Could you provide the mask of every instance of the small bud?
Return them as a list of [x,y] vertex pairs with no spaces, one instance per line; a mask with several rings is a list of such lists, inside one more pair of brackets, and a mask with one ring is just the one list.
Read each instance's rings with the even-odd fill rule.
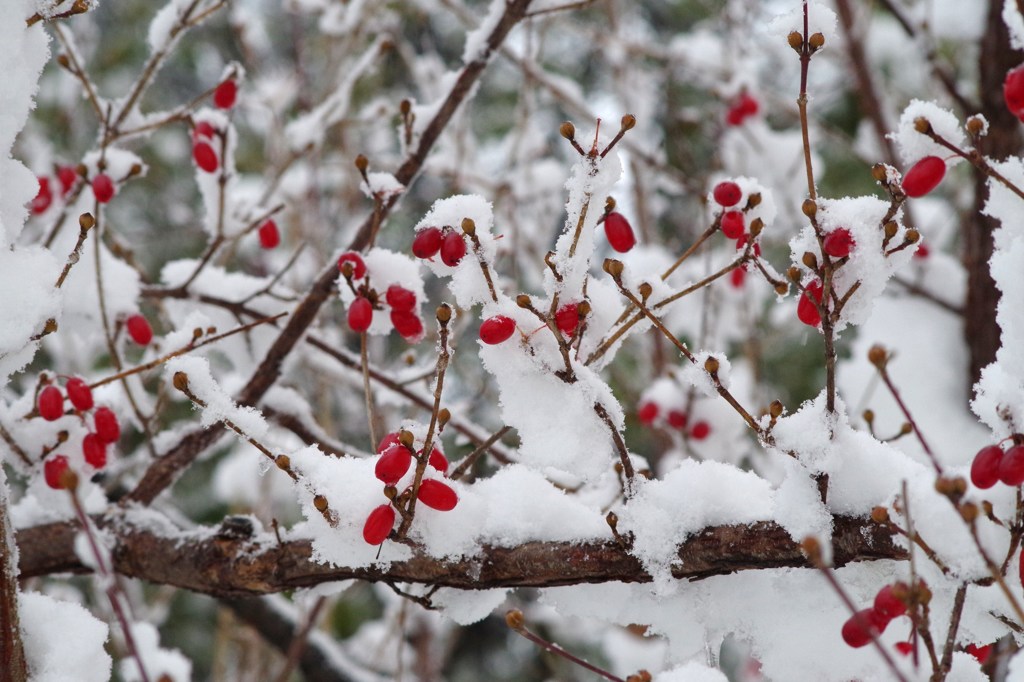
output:
[[577,312],[580,319],[587,317],[590,313],[592,309],[590,303],[587,301],[581,301],[577,306]]
[[631,114],[625,114],[621,119],[620,128],[623,132],[632,129],[636,124],[636,117]]
[[461,225],[463,231],[466,235],[471,236],[475,235],[476,229],[475,223],[472,219],[468,218],[463,218]]
[[967,490],[967,483],[965,478],[961,477],[957,477],[953,479],[953,487],[955,495],[961,496],[965,494]]
[[879,368],[884,367],[888,359],[888,354],[884,347],[876,344],[870,348],[867,355],[869,362]]
[[290,459],[286,454],[281,454],[275,457],[275,463],[279,469],[286,471],[290,470]]
[[913,429],[910,423],[905,422],[901,426],[899,433],[901,435],[907,435],[911,433]]
[[808,42],[811,48],[815,50],[822,48],[825,43],[825,38],[823,34],[819,32],[816,32],[809,37]]
[[616,207],[616,202],[613,197],[606,197],[605,207],[604,209],[606,214],[613,211]]
[[927,118],[922,117],[918,117],[914,119],[914,129],[918,132],[924,134],[928,133],[933,129],[930,123]]
[[452,309],[448,304],[444,303],[438,306],[435,313],[436,315],[436,320],[443,325],[447,324],[450,320],[452,315]]
[[70,61],[68,55],[63,53],[57,56],[57,62],[61,67],[66,69],[70,67]]
[[609,258],[604,261],[603,270],[616,279],[620,278],[624,269],[623,263],[618,260]]
[[507,612],[505,617],[506,625],[513,630],[519,630],[523,628],[525,619],[521,610],[517,609],[512,609]]
[[57,433],[57,442],[62,443],[66,442],[69,436],[68,431],[62,430]]
[[914,591],[914,597],[916,602],[925,605],[929,604],[932,598],[932,592],[925,582],[923,580],[919,580]]
[[818,270],[818,263],[815,254],[811,252],[805,252],[802,257],[802,261],[805,266],[812,270]]
[[985,129],[985,125],[983,120],[978,116],[976,115],[969,118],[966,123],[966,129],[971,135],[976,137],[982,135]]
[[896,222],[889,220],[883,227],[883,233],[886,239],[892,239],[897,232],[899,227]]
[[909,243],[913,244],[918,242],[920,239],[920,234],[917,229],[911,228],[906,231],[905,236],[905,240]]
[[816,565],[820,564],[822,560],[820,543],[817,538],[810,536],[806,536],[801,543],[801,549],[810,562]]
[[802,271],[796,266],[792,266],[787,269],[787,277],[790,281],[795,283],[799,283],[802,278]]
[[791,31],[787,37],[787,41],[790,47],[797,51],[801,51],[803,44],[803,38],[800,32],[796,31]]
[[571,122],[567,121],[561,124],[559,130],[560,135],[564,138],[568,140],[573,140],[575,135],[575,127]]
[[70,468],[65,468],[60,474],[58,481],[61,488],[69,491],[73,491],[77,490],[79,482],[79,478],[76,472]]
[[778,419],[782,414],[784,410],[783,404],[780,400],[776,399],[771,402],[769,406],[769,413],[772,419]]
[[354,162],[356,167],[361,173],[365,173],[368,167],[368,160],[366,156],[360,153],[356,158]]
[[801,209],[804,214],[808,217],[815,217],[817,210],[817,205],[815,201],[808,198],[802,204]]
[[410,432],[402,428],[399,432],[399,442],[406,447],[412,449],[414,442],[414,435]]
[[955,484],[954,479],[944,476],[936,479],[934,486],[936,491],[945,496],[951,496],[955,494]]
[[531,297],[525,294],[521,294],[516,297],[516,304],[521,308],[528,309],[532,307],[532,302]]
[[443,408],[438,411],[437,419],[439,427],[443,428],[451,419],[451,411],[447,408]]
[[201,338],[203,334],[203,328],[197,327],[193,329],[192,336],[192,341],[194,342]]
[[639,286],[639,292],[643,301],[646,302],[653,292],[653,287],[649,283],[645,282]]
[[862,417],[867,424],[872,424],[875,416],[873,410],[865,409],[862,414]]
[[760,204],[762,200],[762,195],[758,192],[752,194],[748,197],[747,208],[752,209]]
[[977,505],[972,502],[964,502],[959,506],[959,511],[963,519],[968,523],[972,523],[977,519],[980,510]]
[[750,236],[754,238],[758,237],[764,228],[764,224],[763,220],[759,218],[755,218],[750,224],[749,228]]
[[784,282],[777,282],[774,287],[776,294],[780,296],[785,296],[789,290],[789,286]]
[[397,489],[394,485],[390,485],[383,488],[383,493],[388,500],[394,501],[398,493]]
[[91,213],[85,212],[80,215],[79,220],[80,229],[83,231],[86,231],[92,228],[95,224],[95,219]]
[[128,175],[130,177],[138,175],[142,172],[142,167],[139,163],[134,163],[130,168]]
[[188,390],[188,375],[184,372],[178,371],[173,375],[172,382],[173,386],[179,391],[184,392]]
[[340,271],[343,276],[347,279],[352,279],[354,272],[354,266],[352,262],[346,260],[341,266]]
[[606,516],[606,521],[609,527],[613,530],[617,529],[618,518],[616,513],[609,511]]
[[326,511],[328,507],[328,501],[324,496],[320,495],[315,495],[313,499],[313,503],[318,512],[322,513]]
[[873,178],[878,182],[886,182],[888,178],[887,168],[886,168],[885,164],[879,163],[872,166],[871,171]]
[[709,374],[716,375],[720,368],[720,364],[718,360],[713,356],[709,356],[704,363],[704,368]]
[[871,512],[871,519],[876,523],[882,524],[883,523],[888,523],[889,517],[888,509],[883,506],[875,506]]
[[407,116],[411,110],[411,103],[409,99],[403,99],[400,103],[400,112],[403,116]]

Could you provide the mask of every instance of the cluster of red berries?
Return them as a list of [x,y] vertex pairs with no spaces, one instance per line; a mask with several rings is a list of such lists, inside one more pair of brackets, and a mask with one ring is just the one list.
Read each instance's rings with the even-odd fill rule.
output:
[[417,231],[412,243],[412,253],[418,258],[428,260],[439,254],[442,262],[449,267],[455,267],[467,253],[467,248],[463,234],[449,225],[442,228],[430,226]]
[[[423,458],[423,450],[416,451],[402,442],[398,432],[393,432],[384,437],[377,449],[378,459],[375,468],[375,477],[385,484],[385,495],[392,500],[398,497],[396,485],[408,472],[412,465],[413,457]],[[369,545],[380,545],[387,537],[393,528],[396,518],[395,506],[391,503],[379,505],[370,512],[363,527],[363,538]],[[458,497],[453,489],[441,481],[425,478],[420,483],[417,499],[425,505],[439,511],[450,511],[458,504]],[[446,476],[449,462],[438,446],[433,445],[426,464]],[[411,494],[411,483],[401,495],[405,496]]]
[[[871,607],[858,611],[845,622],[841,631],[842,637],[846,644],[854,648],[863,647],[871,641],[872,632],[876,637],[883,633],[891,621],[905,614],[907,610],[907,601],[909,597],[909,587],[904,583],[899,582],[882,587],[877,594]],[[902,650],[907,643],[902,642],[896,645],[903,653],[910,652]]]
[[[736,249],[740,250],[745,248],[750,238],[747,232],[746,218],[742,210],[734,208],[742,198],[742,190],[736,182],[727,181],[717,184],[712,193],[714,200],[724,208],[719,222],[722,235],[736,242]],[[730,273],[730,283],[735,288],[741,288],[745,281],[749,265],[745,263],[741,266],[733,269]],[[756,242],[753,247],[755,255],[760,255],[760,245]],[[756,100],[753,113],[756,113]]]
[[915,198],[923,196],[929,193],[939,185],[943,179],[946,172],[946,163],[942,158],[935,156],[927,156],[918,161],[908,170],[903,179],[902,184],[903,191],[908,197]]
[[630,224],[626,218],[619,212],[612,211],[606,214],[603,218],[604,229],[607,240],[610,246],[616,251],[620,253],[624,253],[629,251],[636,245],[636,237]]
[[664,414],[656,402],[648,400],[640,403],[637,410],[637,417],[641,424],[648,426],[653,426],[662,419],[669,427],[683,432],[690,425],[688,434],[691,439],[702,440],[711,434],[711,428],[708,422],[701,420],[689,425],[689,417],[685,411],[675,408],[668,409]]
[[[116,416],[110,408],[104,406],[94,409],[95,405],[91,390],[84,380],[78,377],[72,377],[67,380],[65,387],[67,398],[77,415],[86,423],[85,415],[92,410],[93,429],[89,431],[82,441],[83,456],[86,462],[95,469],[102,469],[107,463],[107,446],[120,439],[120,427]],[[64,395],[58,386],[50,384],[42,389],[37,397],[37,409],[40,417],[48,421],[55,421],[65,415]],[[51,488],[58,489],[65,487],[63,480],[69,468],[68,456],[58,454],[47,459],[44,464],[44,479]]]
[[737,126],[742,125],[747,118],[754,116],[759,112],[759,102],[745,91],[734,99],[729,108],[726,115],[726,123],[731,126]]
[[987,489],[992,487],[998,482],[1014,487],[1024,484],[1024,436],[1016,434],[1011,437],[1015,444],[1005,451],[998,444],[984,447],[975,456],[972,463],[970,473],[972,484],[981,489]]
[[132,341],[141,346],[146,346],[151,342],[154,334],[151,325],[143,315],[137,313],[131,315],[126,318],[124,324],[128,334]]
[[[381,309],[381,298],[377,291],[370,287],[365,262],[359,254],[354,252],[346,252],[339,257],[338,266],[340,271],[349,281],[357,293],[348,310],[347,321],[351,330],[357,333],[365,333],[372,324],[375,309]],[[421,339],[424,331],[424,325],[417,313],[417,300],[414,292],[394,283],[386,290],[383,300],[390,309],[390,320],[396,331],[408,342],[415,343]],[[359,280],[365,280],[360,284],[354,284]]]
[[[51,178],[47,176],[38,176],[39,191],[30,204],[30,209],[33,214],[40,214],[46,211],[52,204],[54,198],[51,186]],[[63,165],[56,168],[56,178],[60,185],[60,194],[62,198],[69,193],[77,182],[79,177],[75,167]]]

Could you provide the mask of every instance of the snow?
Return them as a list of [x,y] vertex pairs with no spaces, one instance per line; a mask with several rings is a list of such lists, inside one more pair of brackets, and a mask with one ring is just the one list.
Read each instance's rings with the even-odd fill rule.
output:
[[96,618],[81,605],[56,599],[37,592],[19,592],[18,606],[21,631],[31,682],[105,682],[110,679],[112,660],[104,647],[108,638],[108,626]]
[[888,136],[896,143],[900,156],[907,168],[926,156],[936,156],[947,159],[947,166],[958,163],[960,158],[952,155],[949,150],[915,129],[915,121],[919,118],[926,119],[935,133],[960,149],[966,149],[966,139],[962,124],[952,112],[931,102],[914,99],[906,107],[901,114],[897,130]]
[[162,649],[159,645],[159,634],[155,627],[149,623],[139,622],[131,625],[133,639],[147,676],[140,674],[138,661],[133,657],[126,657],[119,663],[119,671],[125,682],[140,682],[144,679],[160,679],[172,682],[187,682],[191,680],[192,664],[177,650]]
[[727,682],[726,676],[720,671],[697,662],[691,662],[657,674],[654,678],[654,682]]
[[258,440],[263,439],[268,429],[266,422],[260,413],[253,408],[237,405],[211,374],[209,362],[206,358],[191,356],[179,356],[168,361],[165,366],[165,377],[168,383],[172,383],[176,374],[180,372],[186,374],[188,390],[205,405],[194,405],[195,409],[200,412],[201,423],[205,428],[224,420],[229,421],[239,428],[245,436]]

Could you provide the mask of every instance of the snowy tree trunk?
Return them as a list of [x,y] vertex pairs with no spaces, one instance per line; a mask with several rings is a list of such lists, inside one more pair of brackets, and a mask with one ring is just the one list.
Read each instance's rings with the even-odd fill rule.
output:
[[6,479],[2,468],[0,468],[0,540],[3,544],[0,548],[0,679],[4,682],[20,682],[27,679],[26,660],[20,634],[17,597],[18,555],[14,539],[14,530],[10,523],[7,511],[8,499]]

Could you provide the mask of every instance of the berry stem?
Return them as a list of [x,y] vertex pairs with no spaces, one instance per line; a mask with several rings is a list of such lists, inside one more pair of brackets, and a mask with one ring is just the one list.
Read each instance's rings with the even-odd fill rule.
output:
[[370,383],[368,353],[367,333],[365,331],[360,334],[360,356],[362,372],[364,393],[370,441],[372,445],[378,443],[376,431],[376,417],[373,398],[373,394]]
[[811,150],[809,137],[807,107],[808,101],[807,85],[809,66],[812,51],[809,41],[809,16],[808,0],[803,0],[803,25],[802,44],[800,50],[800,92],[797,100],[802,138],[809,197],[813,200],[817,198],[812,165]]
[[944,472],[934,453],[927,442],[887,371],[887,363],[892,357],[882,346],[872,346],[869,356],[883,382],[892,395],[908,423],[910,424],[917,438],[935,470],[937,475],[941,477]]
[[988,160],[978,150],[964,151],[937,133],[929,125],[923,133],[935,142],[946,148],[972,164],[983,174],[1002,184],[1020,198],[1024,200],[1024,191],[992,167]]
[[942,660],[937,673],[942,676],[940,679],[944,679],[951,669],[952,665],[952,656],[955,650],[956,638],[964,606],[967,588],[967,583],[961,583],[956,592],[950,616],[949,627],[945,644],[943,650]]
[[79,221],[80,229],[78,238],[75,246],[69,255],[60,275],[55,284],[55,288],[61,288],[72,267],[79,262],[84,244],[90,229],[96,222],[90,213],[83,213],[80,217]]
[[529,630],[523,622],[522,612],[518,610],[511,610],[506,616],[506,623],[512,630],[545,650],[560,656],[612,682],[626,682],[621,678],[617,677],[608,671],[598,667],[572,654],[558,645],[543,638]]
[[459,465],[455,468],[449,476],[450,480],[458,480],[467,473],[483,453],[487,451],[493,444],[497,442],[506,434],[510,431],[512,427],[506,425],[494,433],[479,445],[470,453],[460,461]]

